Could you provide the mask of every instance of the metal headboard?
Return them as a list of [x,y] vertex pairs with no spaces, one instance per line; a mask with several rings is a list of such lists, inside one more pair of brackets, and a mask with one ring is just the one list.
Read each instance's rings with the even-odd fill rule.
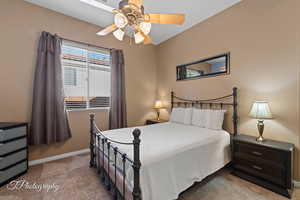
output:
[[[193,107],[199,105],[201,109],[204,106],[209,106],[209,108],[214,108],[218,107],[223,110],[223,107],[228,106],[233,107],[232,122],[233,120],[233,135],[237,135],[238,114],[237,109],[238,104],[237,101],[237,89],[238,88],[234,87],[231,94],[217,98],[211,99],[201,99],[193,100],[177,97],[173,91],[171,93],[171,109],[176,106],[182,106],[186,107],[191,106]],[[224,103],[224,100],[228,100],[229,99],[233,100],[229,104],[228,101]]]

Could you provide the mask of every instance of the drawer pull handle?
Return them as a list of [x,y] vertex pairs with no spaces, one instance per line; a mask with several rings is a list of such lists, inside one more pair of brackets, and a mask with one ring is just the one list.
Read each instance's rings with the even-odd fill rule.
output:
[[262,153],[255,151],[254,151],[251,153],[258,156],[262,156]]
[[258,166],[254,165],[251,167],[258,170],[261,170],[264,169]]

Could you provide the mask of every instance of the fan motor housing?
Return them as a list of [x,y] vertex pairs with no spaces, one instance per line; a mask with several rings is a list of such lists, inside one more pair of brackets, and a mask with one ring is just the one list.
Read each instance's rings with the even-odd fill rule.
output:
[[128,0],[122,0],[121,2],[120,0],[119,7],[120,10],[125,6],[129,4]]
[[140,8],[134,4],[129,4],[128,1],[124,0],[120,2],[120,11],[127,17],[129,26],[130,25],[133,25],[138,24],[143,21],[144,18],[143,9]]

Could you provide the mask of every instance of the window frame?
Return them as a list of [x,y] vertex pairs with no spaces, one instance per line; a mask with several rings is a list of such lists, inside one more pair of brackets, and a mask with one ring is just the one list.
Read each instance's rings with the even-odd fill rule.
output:
[[[86,61],[85,60],[86,78],[85,79],[86,83],[86,107],[84,108],[67,108],[66,103],[64,99],[65,108],[68,112],[71,111],[71,112],[75,111],[79,111],[98,110],[109,110],[110,108],[110,101],[108,107],[90,107],[90,68],[94,66],[90,65],[89,66],[88,58],[89,52],[97,52],[109,55],[109,63],[111,63],[109,52],[109,50],[100,47],[96,47],[91,45],[86,44],[82,44],[79,42],[75,42],[66,40],[62,40],[62,47],[67,46],[83,49],[85,50],[85,56],[84,54]],[[61,60],[63,71],[64,74],[64,68],[65,68],[64,64],[63,51],[61,54]],[[111,73],[111,65],[109,65],[110,71],[109,69],[109,73]],[[63,79],[63,86],[65,89],[65,83]],[[111,92],[109,96],[109,102],[111,99]],[[111,82],[110,84],[110,92],[111,90]],[[66,97],[64,93],[64,98]],[[77,75],[77,71],[75,74]]]

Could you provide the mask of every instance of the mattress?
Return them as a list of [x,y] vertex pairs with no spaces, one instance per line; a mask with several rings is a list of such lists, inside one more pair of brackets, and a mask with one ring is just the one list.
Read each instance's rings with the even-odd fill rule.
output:
[[[230,160],[230,134],[223,130],[214,130],[176,123],[167,122],[145,126],[111,130],[102,132],[109,138],[117,141],[128,142],[132,142],[133,139],[132,132],[135,128],[139,128],[141,132],[140,158],[141,162],[140,179],[143,200],[172,200],[177,199],[180,193],[195,183],[200,181],[209,175],[224,167]],[[133,183],[133,171],[129,162],[127,162],[126,169],[126,182],[127,190],[132,191]],[[120,151],[126,153],[129,158],[133,160],[133,147],[130,145],[117,145]],[[121,158],[117,160],[117,166],[122,169],[122,163]],[[128,191],[126,196],[131,197]],[[122,182],[119,180],[119,184]]]

